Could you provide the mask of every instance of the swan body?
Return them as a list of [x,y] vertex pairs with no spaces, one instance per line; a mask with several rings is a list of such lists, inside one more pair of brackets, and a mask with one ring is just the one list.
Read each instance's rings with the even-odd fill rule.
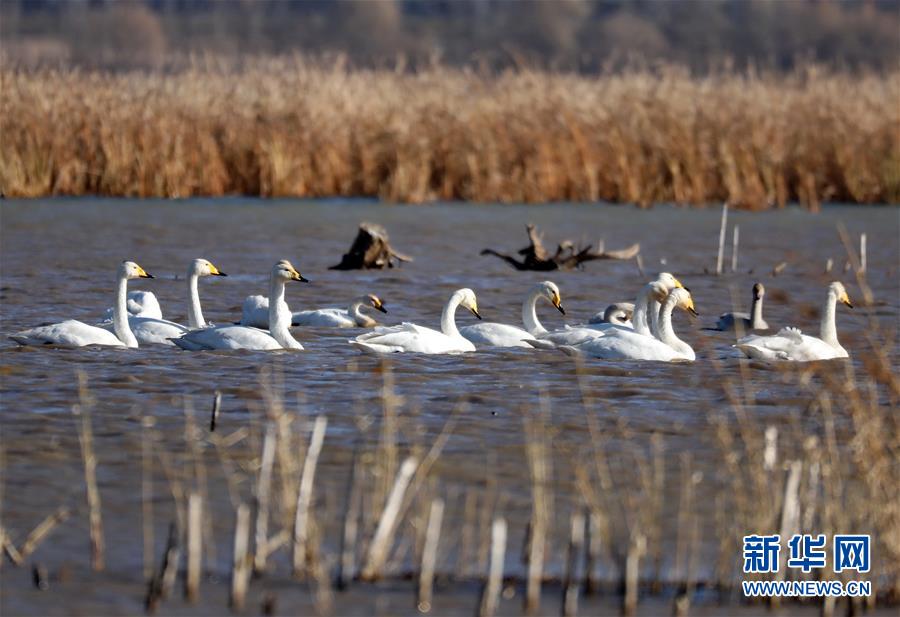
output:
[[270,277],[270,292],[269,297],[275,300],[269,304],[269,316],[268,323],[272,325],[268,331],[244,325],[224,325],[192,330],[173,340],[174,344],[183,349],[192,351],[207,350],[252,350],[303,349],[302,345],[290,334],[290,312],[284,299],[285,293],[285,286],[288,281],[298,281],[309,282],[286,260],[282,260],[273,266]]
[[632,316],[634,312],[634,304],[629,302],[617,302],[607,306],[603,312],[597,313],[589,319],[588,325],[602,324],[606,323],[628,327],[632,327]]
[[[150,291],[140,290],[132,290],[127,293],[126,307],[129,315],[136,316],[162,319],[162,313],[160,305],[154,293]],[[103,321],[112,321],[113,317],[114,307],[109,307],[104,314]]]
[[[578,345],[592,339],[603,336],[607,333],[622,329],[631,330],[639,334],[652,335],[647,317],[648,313],[657,312],[659,308],[659,303],[652,295],[652,289],[648,286],[644,286],[635,301],[631,327],[610,323],[592,324],[565,328],[536,336],[529,344],[537,348],[550,349],[565,345],[569,346]],[[662,272],[653,282],[664,288],[667,292],[676,288],[683,288],[681,282],[670,273]]]
[[376,327],[373,332],[364,334],[350,340],[350,344],[364,351],[378,353],[412,352],[430,354],[464,353],[476,350],[474,344],[460,334],[455,322],[456,309],[460,305],[470,310],[476,317],[481,318],[477,310],[477,302],[473,290],[464,288],[453,293],[445,305],[442,314],[440,331],[406,322],[400,325],[391,327]]
[[829,285],[820,325],[820,338],[802,334],[798,328],[782,328],[776,335],[750,335],[739,340],[734,346],[750,358],[771,361],[785,361],[804,362],[848,357],[848,353],[840,344],[837,338],[835,315],[836,303],[840,302],[852,308],[852,304],[843,285],[839,282],[834,282]]
[[120,266],[117,272],[117,294],[114,308],[112,332],[96,326],[92,326],[76,320],[68,320],[55,324],[33,328],[13,334],[9,337],[21,345],[51,345],[63,347],[82,347],[92,345],[126,347],[137,348],[138,343],[129,326],[127,315],[127,281],[136,278],[154,278],[136,263],[126,260]]
[[[346,309],[336,308],[327,308],[294,312],[292,316],[292,325],[297,326],[349,328],[354,327],[372,328],[378,325],[377,321],[362,312],[362,307],[370,307],[383,313],[388,313],[381,299],[371,293],[354,299]],[[242,317],[240,324],[263,328],[268,327],[268,310],[269,302],[267,297],[260,295],[253,295],[246,298],[242,306]]]
[[765,288],[760,282],[753,285],[753,296],[750,313],[736,312],[723,313],[719,318],[717,322],[717,330],[724,331],[730,331],[739,328],[743,331],[752,330],[765,330],[769,328],[762,315],[763,305],[763,298],[765,294]]
[[[571,355],[584,354],[603,359],[655,361],[695,360],[695,353],[691,347],[676,337],[672,326],[671,317],[674,307],[682,308],[696,315],[692,298],[690,292],[682,288],[676,288],[667,293],[662,307],[659,326],[660,338],[622,328],[608,331],[605,336],[592,339],[575,346],[564,346],[563,351]],[[665,294],[664,288],[656,283],[649,284],[657,296]]]
[[[189,265],[186,279],[188,283],[189,328],[172,321],[144,315],[128,317],[130,328],[140,345],[153,344],[173,345],[172,339],[177,338],[192,329],[203,328],[207,325],[201,310],[198,289],[198,281],[200,277],[211,276],[228,276],[206,259],[195,259]],[[100,326],[111,331],[113,327],[111,323],[104,323]]]
[[460,334],[474,344],[483,346],[506,347],[532,347],[525,341],[534,339],[536,334],[548,332],[541,324],[536,315],[536,301],[542,298],[546,299],[564,315],[559,289],[555,284],[549,281],[545,281],[534,286],[529,292],[522,305],[522,316],[525,329],[511,325],[491,322],[474,324],[460,328]]

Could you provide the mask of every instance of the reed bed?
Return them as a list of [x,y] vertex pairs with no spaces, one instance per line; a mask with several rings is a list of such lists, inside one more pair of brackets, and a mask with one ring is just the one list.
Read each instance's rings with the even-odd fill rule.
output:
[[763,209],[796,201],[815,210],[823,200],[862,203],[900,202],[900,72],[849,74],[809,66],[786,75],[759,73],[720,73],[698,78],[673,65],[591,76],[520,69],[490,75],[440,66],[417,71],[365,70],[296,57],[249,60],[237,67],[206,57],[169,73],[109,73],[70,69],[21,70],[7,63],[0,66],[0,189],[6,196],[92,195],[175,198],[228,195],[313,198],[366,196],[401,202],[464,200],[487,202],[605,201],[647,205],[658,202],[701,204],[726,201],[736,206]]

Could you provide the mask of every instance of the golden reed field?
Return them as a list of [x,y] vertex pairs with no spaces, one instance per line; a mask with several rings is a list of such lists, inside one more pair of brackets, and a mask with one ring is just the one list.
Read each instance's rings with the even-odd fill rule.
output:
[[696,204],[725,201],[749,208],[775,207],[795,200],[815,210],[822,201],[900,202],[900,69],[884,74],[846,74],[810,67],[785,75],[722,73],[698,78],[675,66],[590,76],[519,69],[492,75],[438,66],[420,71],[363,70],[297,58],[253,60],[236,69],[208,57],[170,73],[108,73],[69,69],[18,70],[7,63],[0,67],[0,188],[6,196],[87,195],[150,197],[216,196],[229,194],[292,197],[373,196],[392,201],[469,200],[483,202],[606,201],[647,205],[657,201]]

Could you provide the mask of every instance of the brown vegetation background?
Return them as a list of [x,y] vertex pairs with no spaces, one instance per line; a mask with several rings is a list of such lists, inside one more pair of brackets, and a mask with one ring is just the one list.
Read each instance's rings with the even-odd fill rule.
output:
[[900,202],[900,73],[849,75],[809,67],[785,74],[726,73],[697,77],[675,67],[588,76],[513,69],[489,76],[442,66],[412,72],[348,69],[339,62],[327,65],[296,58],[247,60],[239,68],[210,57],[176,73],[92,72],[76,69],[0,70],[0,186],[7,196],[86,195],[177,197],[229,194],[302,197],[375,196],[391,201],[468,200],[489,202],[606,201],[646,204],[671,201],[696,204],[721,201],[757,208],[797,201],[815,209],[821,201]]

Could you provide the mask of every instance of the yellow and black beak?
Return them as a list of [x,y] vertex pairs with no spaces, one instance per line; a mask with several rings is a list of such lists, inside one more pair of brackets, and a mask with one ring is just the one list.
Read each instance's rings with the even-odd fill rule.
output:
[[566,313],[562,305],[561,304],[561,299],[557,295],[553,300],[553,304],[558,310],[561,314],[565,315]]
[[387,314],[388,312],[384,306],[385,305],[381,302],[378,303],[373,305],[375,309],[383,313]]
[[226,276],[228,275],[224,272],[220,270],[214,265],[210,263],[210,271],[212,275],[217,276]]
[[699,314],[692,305],[688,307],[688,311],[692,316],[696,317],[699,317]]
[[292,270],[292,280],[296,281],[305,282],[309,283],[309,280],[302,276],[298,271],[294,270],[293,272]]
[[852,303],[849,298],[849,296],[845,294],[841,299],[841,302],[845,305],[852,309],[854,308]]
[[138,277],[141,278],[149,278],[151,279],[156,278],[155,277],[145,271],[142,267],[138,266]]
[[680,288],[687,289],[677,278],[673,277],[673,278],[675,285],[676,288]]
[[477,309],[478,308],[470,308],[470,310],[474,316],[480,320],[482,320],[482,316],[479,313]]

